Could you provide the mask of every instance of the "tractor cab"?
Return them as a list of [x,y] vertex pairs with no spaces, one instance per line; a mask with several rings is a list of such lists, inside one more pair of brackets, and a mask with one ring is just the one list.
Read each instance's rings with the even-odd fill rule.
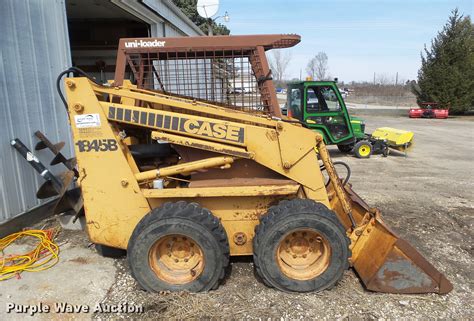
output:
[[342,146],[350,146],[351,149],[356,140],[364,137],[364,124],[362,120],[354,117],[350,117],[343,99],[335,82],[331,81],[304,81],[290,84],[287,93],[287,115],[306,123],[308,127],[319,132],[323,135],[326,144],[335,144]]

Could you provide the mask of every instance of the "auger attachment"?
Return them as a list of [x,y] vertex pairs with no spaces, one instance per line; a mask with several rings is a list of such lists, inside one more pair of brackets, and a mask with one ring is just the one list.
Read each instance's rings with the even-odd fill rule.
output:
[[74,158],[67,159],[60,151],[65,145],[65,142],[62,141],[54,145],[42,132],[38,130],[34,134],[40,141],[35,145],[35,150],[41,150],[47,148],[51,150],[55,156],[51,162],[50,161],[50,165],[55,165],[61,163],[65,165],[68,169],[73,171],[76,177],[80,176],[75,168],[76,164],[76,159]]
[[36,196],[40,199],[46,199],[56,197],[57,201],[52,214],[58,214],[68,211],[72,211],[76,216],[82,212],[83,202],[79,187],[69,189],[74,180],[78,175],[75,166],[76,163],[75,158],[66,159],[60,150],[64,145],[64,141],[53,145],[46,136],[39,131],[34,134],[41,140],[36,145],[35,149],[40,150],[48,147],[56,156],[60,161],[53,164],[63,163],[68,169],[56,176],[25,146],[21,140],[17,138],[12,140],[11,144],[45,180],[38,190]]

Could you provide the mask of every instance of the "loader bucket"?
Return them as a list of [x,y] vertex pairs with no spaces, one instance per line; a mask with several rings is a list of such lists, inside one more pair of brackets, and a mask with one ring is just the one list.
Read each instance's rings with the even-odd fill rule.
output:
[[414,140],[414,133],[409,131],[401,130],[388,127],[377,128],[371,135],[374,138],[386,141],[389,147],[397,150],[403,152],[407,152],[413,146]]
[[361,225],[360,236],[352,245],[352,260],[353,266],[368,290],[379,292],[408,294],[429,293],[445,294],[451,291],[453,287],[446,277],[424,258],[417,250],[404,240],[399,238],[383,221],[378,210],[370,209],[364,201],[346,184],[345,189],[350,197],[354,212],[363,215],[362,213],[371,213],[370,219],[366,225]]

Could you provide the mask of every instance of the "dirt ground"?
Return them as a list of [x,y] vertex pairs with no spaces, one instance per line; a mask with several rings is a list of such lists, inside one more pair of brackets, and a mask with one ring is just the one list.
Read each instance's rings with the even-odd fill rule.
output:
[[[125,259],[107,259],[115,268],[115,278],[108,290],[98,303],[117,304],[124,302],[144,305],[144,314],[93,314],[86,317],[99,318],[213,318],[240,319],[244,318],[335,319],[440,318],[473,319],[473,278],[474,166],[474,123],[471,118],[453,118],[445,120],[410,119],[403,117],[390,117],[364,116],[369,132],[378,127],[385,126],[415,131],[416,146],[406,159],[403,155],[390,155],[387,159],[378,154],[369,159],[362,160],[339,153],[338,148],[331,147],[333,158],[346,161],[353,170],[351,181],[354,190],[371,205],[381,209],[384,219],[402,237],[411,243],[453,283],[454,289],[449,295],[400,295],[366,292],[352,269],[346,272],[341,282],[332,289],[318,293],[298,294],[284,293],[267,287],[256,278],[251,258],[234,259],[224,283],[217,290],[200,294],[178,293],[161,293],[153,294],[142,291],[131,276]],[[88,251],[90,259],[98,255],[88,243],[85,233],[62,231],[61,240],[68,239],[69,248],[79,247]],[[87,301],[87,292],[83,291],[76,301]],[[41,273],[59,273],[60,265]],[[97,275],[110,274],[110,269],[97,269]],[[22,279],[9,281],[21,286]]]

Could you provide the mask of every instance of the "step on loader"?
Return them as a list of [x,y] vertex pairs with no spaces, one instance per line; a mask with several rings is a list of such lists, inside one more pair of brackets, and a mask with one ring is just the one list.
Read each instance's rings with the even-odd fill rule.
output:
[[151,291],[208,291],[216,288],[223,278],[231,256],[253,256],[257,273],[267,285],[285,291],[307,292],[329,289],[341,279],[345,270],[352,266],[368,290],[395,293],[448,293],[452,288],[450,282],[407,242],[399,238],[383,221],[379,210],[368,206],[352,189],[349,183],[340,179],[321,135],[307,128],[298,120],[281,115],[265,52],[272,49],[292,47],[301,41],[299,35],[258,35],[254,36],[233,36],[120,39],[114,80],[104,86],[76,68],[65,71],[64,85],[67,101],[62,97],[68,111],[75,149],[78,173],[77,183],[81,188],[88,233],[92,242],[108,247],[126,250],[131,272],[142,288]]

